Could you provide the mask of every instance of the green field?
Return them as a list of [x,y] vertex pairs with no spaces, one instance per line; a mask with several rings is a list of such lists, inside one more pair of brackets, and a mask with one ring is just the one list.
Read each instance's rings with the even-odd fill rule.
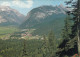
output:
[[10,35],[8,34],[13,34],[15,32],[19,31],[20,29],[16,27],[12,26],[6,26],[4,27],[0,26],[0,39],[3,38],[1,39],[8,38],[9,38]]
[[0,35],[6,34],[13,33],[17,31],[18,31],[20,30],[16,27],[12,26],[8,26],[4,27],[0,27]]

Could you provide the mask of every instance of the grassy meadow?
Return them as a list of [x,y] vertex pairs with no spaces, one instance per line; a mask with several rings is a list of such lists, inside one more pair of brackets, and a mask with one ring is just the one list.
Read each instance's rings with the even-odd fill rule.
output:
[[12,26],[7,26],[3,27],[5,26],[0,26],[0,38],[3,38],[11,36],[8,34],[12,34],[12,33],[20,31],[20,29],[16,27]]

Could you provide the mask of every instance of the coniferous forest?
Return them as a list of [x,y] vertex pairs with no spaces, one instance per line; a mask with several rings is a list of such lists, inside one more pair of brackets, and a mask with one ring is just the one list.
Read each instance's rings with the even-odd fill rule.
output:
[[[63,1],[57,0],[59,1],[52,0],[48,0],[45,4],[44,1],[30,0],[25,1],[19,0],[21,1],[16,0],[14,1],[0,1],[1,5],[0,3],[0,57],[80,57],[80,0],[67,0]],[[26,16],[21,13],[19,13],[20,7],[22,8],[21,11],[25,11],[23,13],[27,10],[28,12]],[[54,4],[58,4],[60,2],[59,6]],[[30,8],[32,4],[33,4],[32,8]],[[51,3],[50,5],[47,3]],[[34,5],[37,4],[37,6]],[[22,10],[25,9],[27,9],[26,10]],[[10,5],[13,4],[12,6]],[[52,5],[56,5],[54,6]],[[29,12],[28,10],[29,8]],[[53,2],[55,3],[52,3]],[[16,9],[13,9],[14,8]]]

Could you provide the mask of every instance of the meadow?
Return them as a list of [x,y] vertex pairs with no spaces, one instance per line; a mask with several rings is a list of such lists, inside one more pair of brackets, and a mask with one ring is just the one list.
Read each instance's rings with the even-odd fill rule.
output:
[[0,35],[3,35],[13,33],[17,31],[18,31],[20,30],[16,27],[10,26],[4,26],[6,27],[2,26],[0,28]]
[[16,27],[12,26],[0,26],[0,39],[9,38],[11,34],[14,34],[12,33],[16,32],[20,31],[20,29]]

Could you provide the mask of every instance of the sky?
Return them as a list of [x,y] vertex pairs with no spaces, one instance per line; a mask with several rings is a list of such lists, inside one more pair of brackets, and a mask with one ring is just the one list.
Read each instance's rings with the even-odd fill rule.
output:
[[65,5],[64,2],[66,0],[1,0],[3,1],[0,0],[0,6],[10,6],[12,8],[17,10],[21,13],[25,15],[28,15],[26,14],[34,8],[45,5],[52,5],[53,6],[62,4]]

